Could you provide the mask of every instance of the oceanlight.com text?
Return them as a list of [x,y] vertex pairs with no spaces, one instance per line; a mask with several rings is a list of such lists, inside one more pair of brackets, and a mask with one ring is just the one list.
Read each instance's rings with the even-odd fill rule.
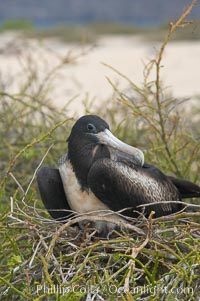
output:
[[[114,294],[118,296],[119,296],[126,292],[124,287],[118,287],[114,285],[108,286],[92,286],[94,285],[88,286],[75,285],[69,286],[53,285],[41,284],[43,285],[38,284],[36,287],[36,292],[38,295],[42,293],[51,295],[55,294],[59,295],[63,295],[63,296],[69,293],[74,293],[89,294],[94,295],[103,293],[110,294]],[[170,294],[175,296],[188,295],[193,296],[194,294],[193,288],[191,287],[168,288],[167,286],[158,287],[154,286],[155,287],[143,286],[136,286],[138,287],[134,287],[130,288],[129,292],[132,294],[137,294],[144,295],[155,296],[158,294]]]

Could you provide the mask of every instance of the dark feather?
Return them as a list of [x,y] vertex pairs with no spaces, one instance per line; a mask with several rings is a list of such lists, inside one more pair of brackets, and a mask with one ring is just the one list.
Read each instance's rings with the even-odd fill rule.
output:
[[[129,166],[121,162],[115,162],[109,159],[102,159],[95,162],[90,170],[88,177],[88,184],[93,193],[103,202],[110,207],[114,212],[126,208],[131,207],[135,210],[142,211],[137,206],[158,202],[157,205],[148,206],[144,209],[147,216],[152,210],[155,211],[154,217],[162,215],[167,215],[178,211],[182,209],[182,205],[170,202],[177,202],[181,200],[180,195],[178,190],[167,176],[164,175],[161,171],[154,167],[149,165],[144,168]],[[135,216],[132,209],[125,213],[130,216]]]
[[73,214],[69,211],[71,210],[68,204],[65,194],[59,171],[56,169],[47,167],[43,167],[38,171],[37,176],[37,180],[41,198],[45,207],[53,218],[56,219],[62,220],[68,218],[68,217]]
[[179,191],[182,199],[183,198],[193,198],[200,197],[200,187],[197,185],[189,181],[184,180],[169,176],[168,177],[177,188]]

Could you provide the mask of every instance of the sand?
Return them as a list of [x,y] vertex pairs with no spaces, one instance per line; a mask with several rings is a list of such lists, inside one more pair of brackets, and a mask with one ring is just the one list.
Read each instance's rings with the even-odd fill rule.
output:
[[[155,42],[144,42],[141,37],[121,36],[111,36],[103,37],[92,47],[87,45],[81,46],[63,43],[55,39],[48,39],[41,41],[33,40],[27,41],[19,37],[12,33],[0,34],[0,60],[1,80],[0,78],[1,89],[18,93],[23,82],[27,82],[28,74],[25,70],[31,67],[32,71],[37,70],[37,77],[36,82],[42,82],[45,78],[50,70],[59,64],[61,59],[67,56],[70,62],[58,69],[57,76],[51,79],[52,88],[49,93],[49,96],[57,106],[62,107],[71,99],[74,98],[70,105],[70,114],[76,114],[81,115],[84,111],[83,101],[87,99],[97,104],[112,97],[113,93],[113,89],[108,81],[108,77],[113,83],[117,84],[122,91],[128,87],[127,82],[112,70],[105,66],[104,63],[112,66],[128,77],[139,86],[143,83],[143,77],[144,65],[156,57],[160,44]],[[177,98],[191,98],[195,99],[195,105],[200,106],[199,102],[196,97],[200,94],[200,41],[169,42],[162,62],[161,77],[164,85],[168,92],[172,92],[173,96]],[[151,80],[156,79],[152,73]],[[70,60],[75,57],[74,63]],[[37,83],[33,89],[36,89]],[[192,101],[190,105],[194,104]]]

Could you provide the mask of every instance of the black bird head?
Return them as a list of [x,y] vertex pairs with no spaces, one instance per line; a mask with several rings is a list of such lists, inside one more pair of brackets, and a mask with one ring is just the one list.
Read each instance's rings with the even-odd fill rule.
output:
[[71,131],[69,138],[67,139],[68,143],[68,157],[72,164],[73,168],[80,183],[83,187],[87,187],[87,175],[90,168],[93,162],[101,158],[111,158],[117,161],[117,160],[129,158],[129,161],[131,161],[138,166],[142,166],[144,162],[144,156],[141,150],[126,144],[114,136],[109,129],[109,125],[105,121],[99,117],[95,115],[87,115],[80,118],[74,125]]

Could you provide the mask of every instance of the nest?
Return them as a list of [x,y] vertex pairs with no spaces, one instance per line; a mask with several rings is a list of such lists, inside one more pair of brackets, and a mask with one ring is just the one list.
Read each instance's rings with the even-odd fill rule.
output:
[[[169,298],[180,300],[198,300],[200,281],[200,226],[199,222],[200,212],[182,212],[169,216],[153,219],[153,211],[148,219],[141,215],[136,219],[129,219],[126,223],[120,224],[120,231],[115,231],[106,239],[99,238],[94,228],[91,227],[91,222],[102,218],[110,222],[109,214],[102,217],[83,215],[76,215],[62,223],[45,217],[43,210],[29,206],[24,202],[11,203],[11,212],[3,217],[1,229],[5,231],[2,239],[1,256],[4,256],[5,260],[0,273],[2,288],[0,295],[2,300],[19,300],[23,297],[27,300],[56,300],[49,297],[56,298],[64,296],[65,300],[91,300],[121,300],[125,299],[130,300],[149,300],[172,300]],[[87,221],[83,229],[77,226],[77,222]]]

